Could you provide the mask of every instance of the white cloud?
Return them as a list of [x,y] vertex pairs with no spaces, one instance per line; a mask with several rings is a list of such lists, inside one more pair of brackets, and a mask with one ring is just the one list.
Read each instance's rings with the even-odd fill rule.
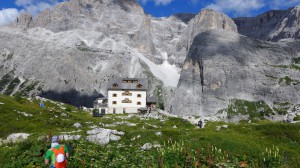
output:
[[33,15],[35,15],[48,8],[50,8],[58,3],[58,0],[16,0],[15,3],[18,6],[24,8],[25,11],[32,14]]
[[142,4],[146,4],[147,2],[152,1],[154,2],[156,6],[162,5],[165,6],[169,4],[173,1],[175,0],[140,0]]
[[24,6],[32,4],[34,0],[16,0],[15,3],[17,6]]
[[13,8],[6,8],[8,9],[4,9],[0,10],[0,25],[4,25],[9,23],[15,20],[16,17],[18,16],[19,12],[17,9]]
[[284,8],[298,6],[300,5],[300,1],[298,0],[271,0],[273,1],[268,1],[267,3],[270,8],[273,9],[280,9],[284,7]]
[[232,12],[237,16],[241,16],[250,15],[253,11],[258,10],[265,6],[265,4],[263,0],[214,0],[213,3],[212,3],[205,7],[206,8],[215,10],[221,12],[226,12],[224,13]]
[[258,11],[263,8],[266,7],[271,10],[272,9],[285,9],[289,7],[298,6],[300,5],[300,1],[298,0],[212,0],[214,1],[205,7],[205,8],[212,9],[217,11],[226,13],[230,13],[234,16],[251,16],[257,14]]

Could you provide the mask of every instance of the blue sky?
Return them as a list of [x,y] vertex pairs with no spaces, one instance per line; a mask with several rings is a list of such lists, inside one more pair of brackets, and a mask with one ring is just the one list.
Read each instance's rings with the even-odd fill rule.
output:
[[[201,9],[208,8],[216,10],[225,13],[231,17],[248,16],[254,16],[262,13],[269,10],[274,9],[286,9],[295,6],[300,5],[300,0],[138,0],[138,1],[144,9],[146,13],[150,14],[153,16],[158,17],[169,16],[175,13],[199,13]],[[6,24],[14,20],[18,15],[21,11],[25,11],[35,15],[47,8],[50,8],[60,2],[65,0],[0,0],[0,25]]]
[[157,17],[168,16],[174,13],[199,13],[201,9],[208,8],[216,10],[225,13],[231,17],[248,16],[255,16],[262,13],[272,9],[287,9],[295,6],[300,5],[300,0],[138,0],[144,8],[145,12]]

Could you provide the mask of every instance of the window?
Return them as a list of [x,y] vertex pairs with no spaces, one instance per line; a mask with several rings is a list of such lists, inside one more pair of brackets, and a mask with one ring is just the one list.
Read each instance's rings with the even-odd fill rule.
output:
[[141,102],[137,102],[137,105],[141,105]]
[[122,83],[138,83],[138,80],[122,80]]
[[122,99],[122,103],[132,103],[132,101],[127,98],[123,100]]
[[112,104],[117,104],[117,101],[113,101]]
[[139,84],[135,87],[138,88],[142,88],[143,85]]
[[114,85],[113,83],[113,88],[118,88],[118,84],[116,82]]
[[141,94],[137,94],[137,97],[140,98],[143,96]]
[[117,97],[117,94],[113,94],[113,97]]
[[128,91],[124,91],[126,92],[122,93],[122,96],[133,96],[131,95],[133,94]]

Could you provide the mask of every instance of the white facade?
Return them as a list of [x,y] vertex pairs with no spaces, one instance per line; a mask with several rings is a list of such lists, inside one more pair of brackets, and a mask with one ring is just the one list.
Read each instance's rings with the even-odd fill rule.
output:
[[146,91],[144,90],[109,90],[108,93],[108,109],[107,114],[117,114],[134,113],[138,113],[138,110],[141,108],[145,108],[146,106]]

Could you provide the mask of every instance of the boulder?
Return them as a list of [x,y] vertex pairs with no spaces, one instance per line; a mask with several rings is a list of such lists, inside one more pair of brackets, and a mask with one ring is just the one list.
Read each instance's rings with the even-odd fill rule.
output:
[[31,135],[30,134],[24,133],[14,133],[10,135],[9,135],[6,140],[3,141],[8,142],[12,142],[12,143],[24,141],[24,140],[29,139],[27,138]]
[[156,132],[155,134],[158,136],[162,136],[162,132]]
[[81,137],[81,135],[74,135],[62,134],[64,135],[59,135],[59,139],[64,140],[79,140]]
[[161,145],[156,143],[156,144],[153,145],[153,148],[161,148]]
[[296,114],[294,113],[290,113],[286,115],[285,121],[289,123],[293,122],[294,117],[296,117]]
[[117,141],[121,139],[121,137],[113,134],[111,134],[110,139],[112,141]]
[[150,148],[152,148],[152,144],[151,143],[147,143],[145,144],[140,148],[145,151],[152,149]]
[[73,125],[74,127],[79,128],[83,126],[81,124],[77,122],[78,123],[76,123]]
[[103,145],[109,144],[110,140],[116,141],[120,140],[120,136],[116,136],[119,135],[124,135],[125,133],[120,131],[107,129],[101,128],[95,128],[95,129],[88,131],[87,132],[88,136],[86,138],[87,140],[96,144]]
[[228,125],[223,125],[221,126],[216,126],[216,131],[218,131],[222,128],[228,129]]

